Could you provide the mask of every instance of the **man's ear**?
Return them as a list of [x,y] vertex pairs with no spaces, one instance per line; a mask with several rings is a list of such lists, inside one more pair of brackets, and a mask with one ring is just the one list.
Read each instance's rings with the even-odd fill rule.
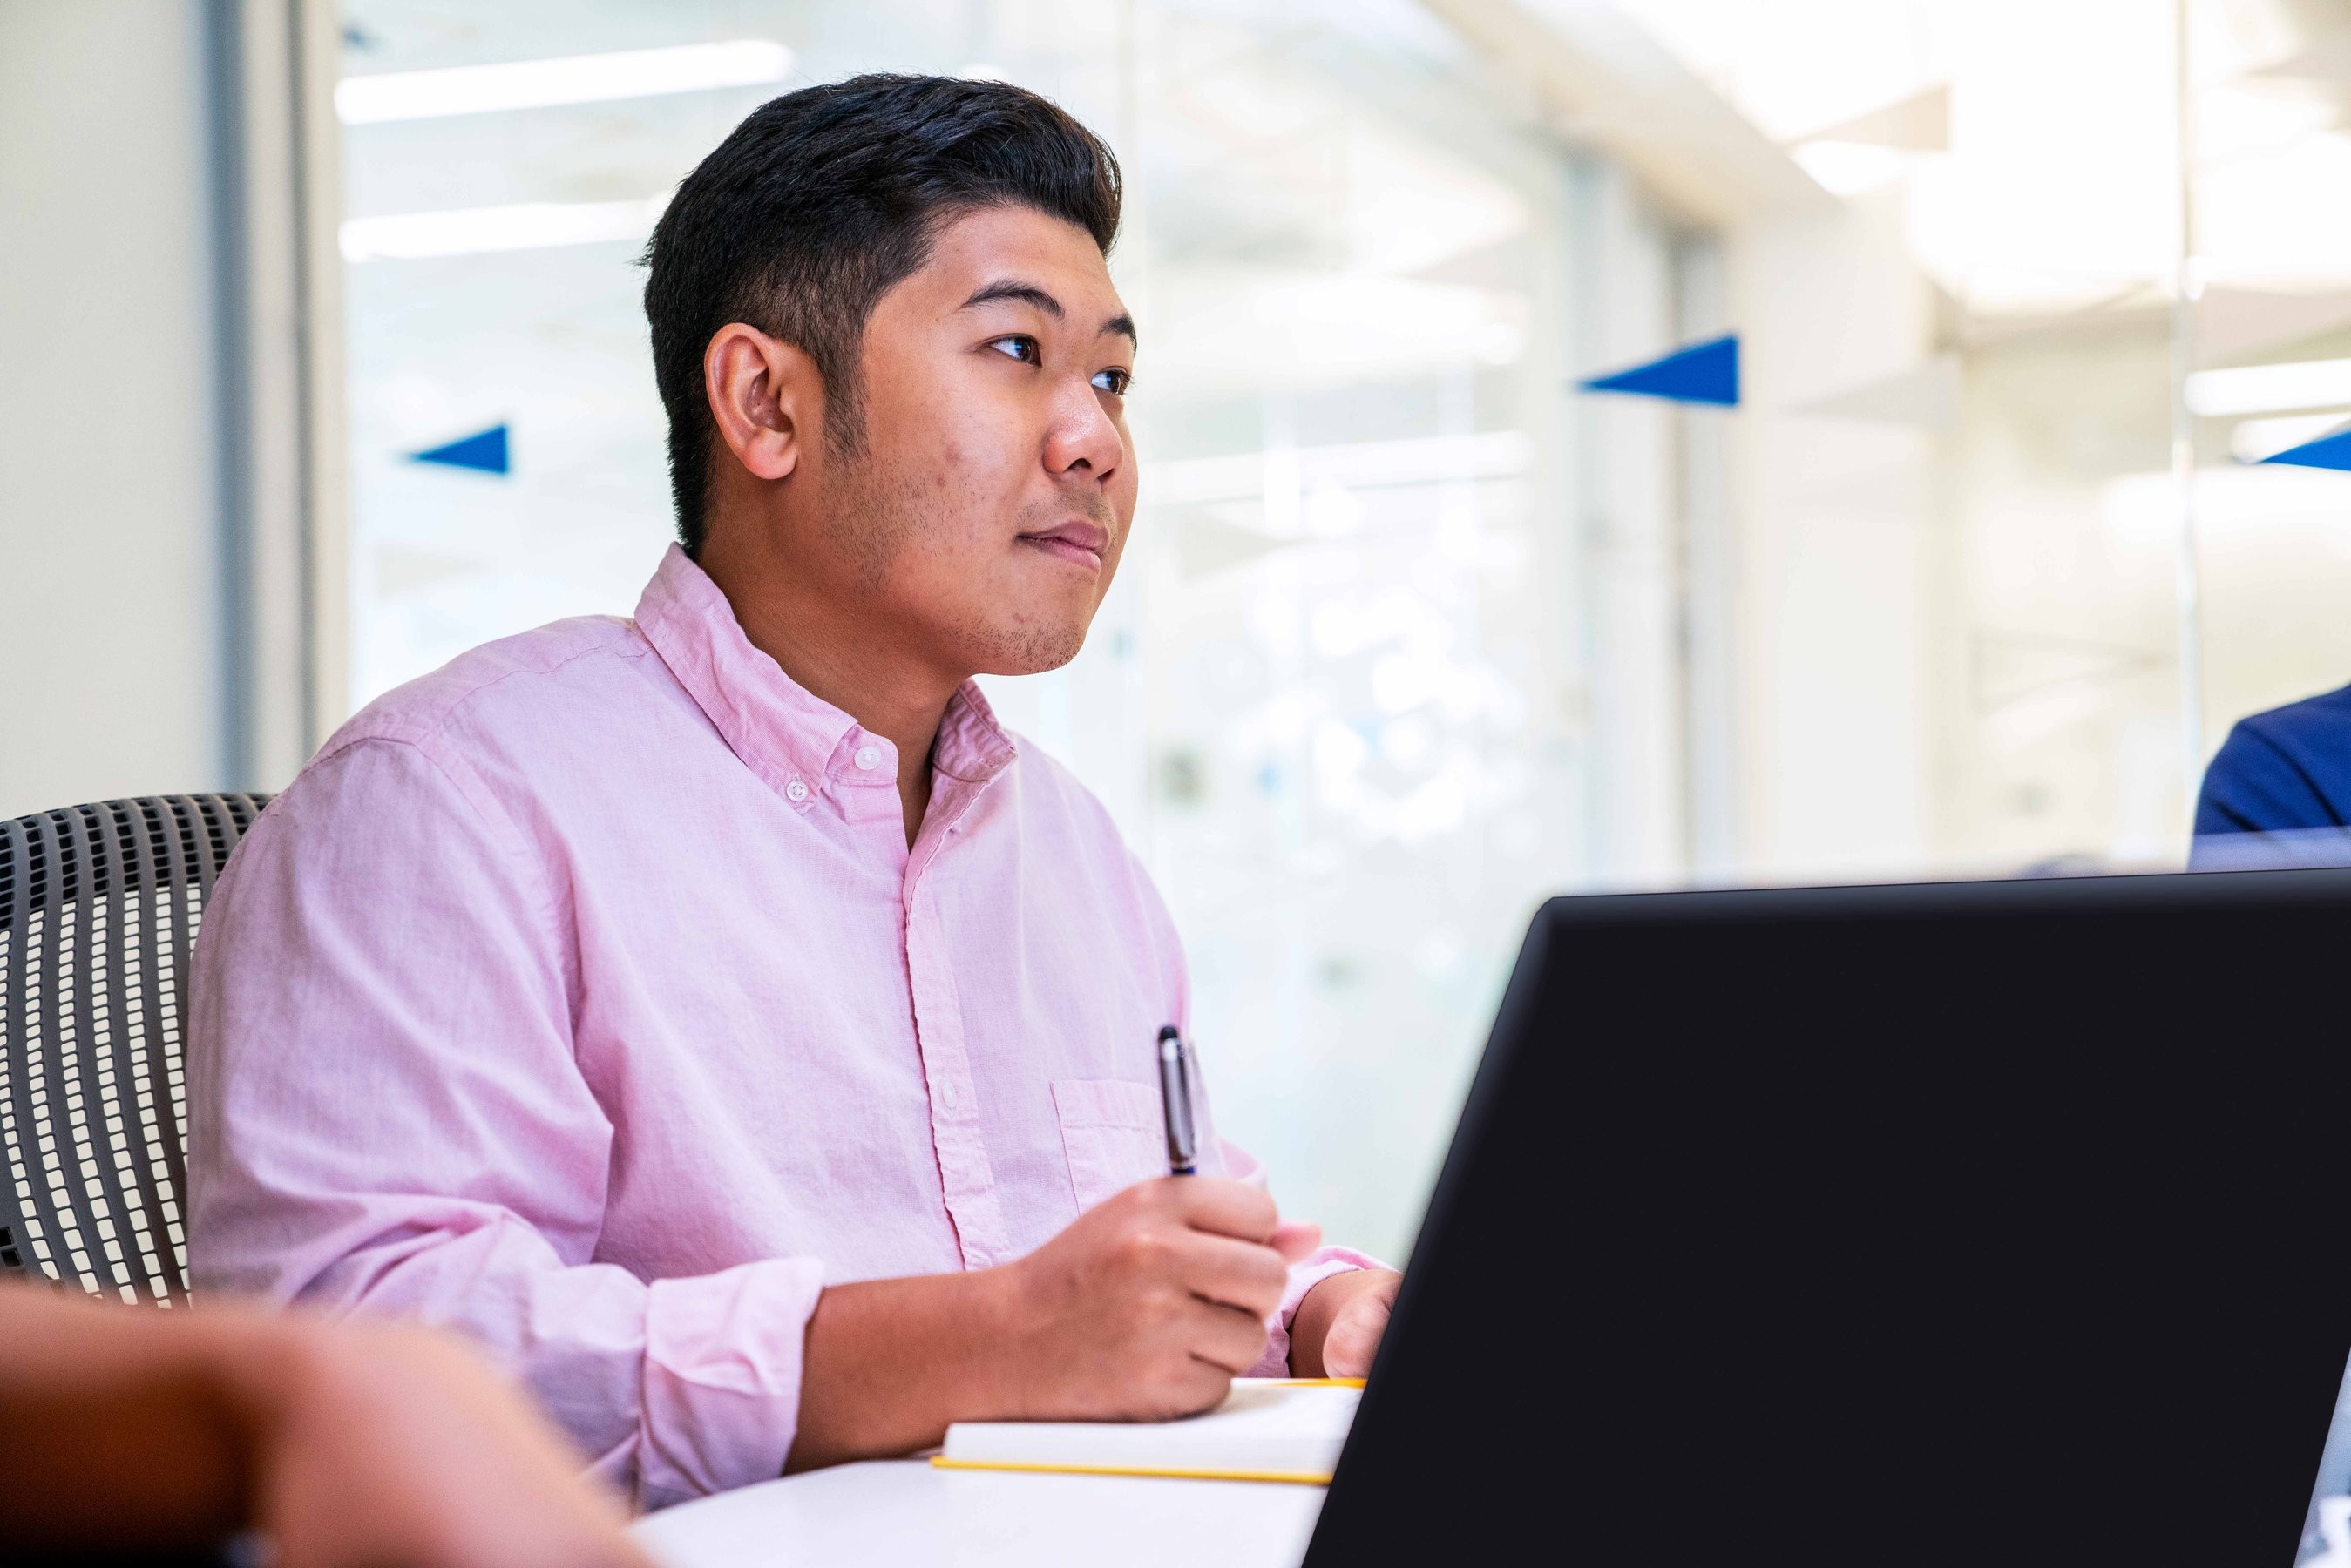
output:
[[822,380],[813,360],[800,348],[741,322],[721,327],[706,346],[704,359],[705,393],[718,433],[737,462],[755,477],[774,482],[789,476],[799,467],[805,444],[814,439],[822,410]]

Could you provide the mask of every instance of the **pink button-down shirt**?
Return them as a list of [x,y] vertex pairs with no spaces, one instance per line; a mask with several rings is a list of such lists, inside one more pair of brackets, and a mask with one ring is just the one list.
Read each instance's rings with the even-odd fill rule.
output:
[[[805,1324],[825,1283],[993,1266],[1023,1256],[1108,1194],[1166,1169],[1154,1047],[1158,1026],[1186,1015],[1184,957],[1166,911],[1101,805],[1058,764],[1000,730],[975,687],[952,702],[937,741],[933,799],[914,846],[905,845],[893,743],[800,689],[746,639],[716,585],[674,548],[644,593],[634,620],[569,620],[480,649],[373,703],[339,732],[251,828],[211,899],[195,962],[190,1100],[193,1267],[199,1287],[385,1311],[464,1327],[502,1356],[605,1472],[651,1507],[778,1475],[794,1438]],[[1296,1268],[1259,1371],[1283,1367],[1290,1315],[1312,1282],[1365,1260],[1333,1248]],[[1247,1178],[1254,1163],[1210,1137],[1211,1165]]]

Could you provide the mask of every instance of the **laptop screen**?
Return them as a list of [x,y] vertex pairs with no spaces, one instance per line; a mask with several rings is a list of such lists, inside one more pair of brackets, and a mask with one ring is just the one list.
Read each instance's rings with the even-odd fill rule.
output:
[[1534,921],[1411,1262],[1395,1317],[1321,1520],[1308,1562],[1487,1551],[1623,1563],[1719,1556],[1827,1565],[1905,1562],[2293,1563],[2351,1339],[2351,872],[2324,870],[1555,899]]

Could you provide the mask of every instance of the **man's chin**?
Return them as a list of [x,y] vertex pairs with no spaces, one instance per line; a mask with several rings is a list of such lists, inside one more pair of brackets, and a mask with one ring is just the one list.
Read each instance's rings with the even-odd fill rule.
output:
[[1082,649],[1089,624],[1082,622],[1072,625],[1030,625],[1002,628],[987,639],[989,645],[974,665],[977,673],[1001,676],[1016,676],[1043,673],[1068,665]]

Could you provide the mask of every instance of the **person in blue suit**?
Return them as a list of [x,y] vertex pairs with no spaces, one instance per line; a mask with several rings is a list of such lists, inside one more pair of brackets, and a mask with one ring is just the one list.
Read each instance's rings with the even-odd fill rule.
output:
[[[2195,815],[2191,867],[2255,864],[2246,852],[2261,843],[2332,846],[2338,851],[2319,857],[2334,864],[2351,858],[2351,686],[2247,717],[2237,723],[2206,771]],[[2234,836],[2249,834],[2288,837],[2246,840]],[[2300,852],[2285,858],[2300,864],[2308,857]]]

